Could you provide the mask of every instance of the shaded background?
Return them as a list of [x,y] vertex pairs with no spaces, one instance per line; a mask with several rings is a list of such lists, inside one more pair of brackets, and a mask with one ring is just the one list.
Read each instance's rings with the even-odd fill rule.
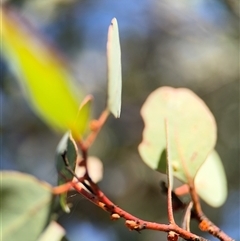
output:
[[[105,106],[106,98],[106,45],[108,25],[114,16],[118,19],[122,51],[123,81],[122,113],[120,119],[116,120],[111,116],[90,151],[92,155],[100,157],[104,164],[104,177],[100,184],[101,189],[119,206],[140,218],[163,223],[167,223],[166,199],[162,193],[158,182],[166,177],[151,170],[141,161],[137,149],[142,137],[143,123],[139,112],[144,101],[151,92],[160,86],[187,87],[194,91],[206,102],[216,119],[218,127],[218,142],[216,148],[222,159],[227,174],[229,193],[226,203],[218,209],[211,208],[203,203],[203,209],[210,219],[235,239],[240,240],[239,228],[240,224],[239,167],[239,13],[239,1],[200,0],[184,1],[169,0],[115,1],[106,0],[96,1],[58,0],[10,1],[4,3],[14,8],[23,16],[53,45],[68,59],[79,85],[87,93],[91,93],[95,96],[93,117],[97,118]],[[21,171],[32,174],[56,186],[57,179],[54,156],[56,147],[61,136],[51,131],[30,109],[23,97],[17,82],[2,58],[1,61],[1,133],[2,137],[1,150],[1,168]],[[166,234],[152,231],[144,231],[140,234],[136,232],[129,232],[122,221],[112,222],[107,214],[76,194],[71,194],[68,200],[73,203],[72,212],[68,215],[60,213],[60,222],[67,230],[67,236],[70,241],[84,240],[105,241],[131,240],[135,241],[166,240]],[[178,222],[181,222],[182,212],[176,214]],[[196,224],[193,220],[193,230],[199,234]]]

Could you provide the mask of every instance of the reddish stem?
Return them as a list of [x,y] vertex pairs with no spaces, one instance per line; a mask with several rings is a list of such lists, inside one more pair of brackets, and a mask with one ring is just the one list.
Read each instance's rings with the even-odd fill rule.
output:
[[87,163],[87,157],[88,157],[87,153],[89,148],[92,144],[96,138],[99,132],[106,121],[109,114],[109,112],[106,108],[101,114],[98,120],[95,120],[95,126],[92,130],[88,137],[87,137],[85,141],[80,140],[76,142],[78,143],[77,144],[80,150],[81,150],[82,158],[81,162],[78,164],[80,165],[84,167],[85,167],[85,174],[84,176],[86,180],[91,181],[91,179],[88,172]]
[[95,195],[89,192],[82,188],[79,184],[73,183],[72,184],[72,185],[77,192],[78,192],[90,201],[101,208],[105,211],[110,213],[113,220],[114,217],[114,219],[118,217],[124,218],[126,221],[126,225],[130,230],[134,230],[139,231],[146,229],[161,231],[169,233],[171,231],[172,231],[176,233],[181,237],[187,240],[196,241],[207,241],[207,240],[183,229],[174,223],[172,224],[161,224],[153,222],[146,221],[138,218],[129,213],[117,206],[105,196],[105,194],[99,189],[95,183],[91,183],[91,187],[98,191]]
[[[90,201],[104,210],[111,214],[111,219],[114,220],[118,219],[121,217],[126,220],[125,225],[131,230],[140,231],[144,229],[148,229],[166,232],[169,234],[173,232],[181,237],[186,240],[195,241],[207,241],[207,240],[192,233],[180,227],[175,223],[173,215],[172,206],[172,192],[170,187],[168,187],[168,206],[169,224],[161,224],[153,222],[146,221],[138,218],[125,211],[116,205],[105,196],[105,195],[91,179],[88,174],[87,161],[87,153],[88,149],[91,145],[95,139],[97,135],[106,121],[109,114],[108,110],[105,110],[97,121],[95,127],[88,137],[84,143],[79,141],[78,146],[81,150],[83,159],[81,163],[86,168],[86,172],[83,177],[78,179],[79,181],[78,183],[74,182],[70,182],[72,187]],[[194,188],[193,181],[190,177],[185,166],[186,172],[189,180],[190,192],[194,205],[196,214],[198,219],[200,223],[200,228],[204,226],[201,224],[207,224],[206,231],[223,241],[234,241],[229,237],[210,221],[206,217],[203,213],[201,209],[200,203],[198,197]],[[66,191],[66,189],[71,188],[68,183],[61,189],[55,189],[53,194],[58,194],[62,191]],[[81,186],[81,182],[86,185],[85,180],[88,181],[89,185],[88,191]]]
[[209,220],[203,212],[201,206],[194,184],[194,180],[190,179],[189,182],[190,193],[193,203],[194,207],[194,211],[195,217],[198,221],[199,223],[199,227],[201,230],[209,233],[217,238],[222,241],[235,241],[225,233],[222,230]]
[[84,148],[87,149],[90,147],[96,138],[99,132],[106,121],[109,115],[109,112],[106,108],[101,114],[99,118],[95,123],[95,126],[91,133],[89,135],[84,143]]

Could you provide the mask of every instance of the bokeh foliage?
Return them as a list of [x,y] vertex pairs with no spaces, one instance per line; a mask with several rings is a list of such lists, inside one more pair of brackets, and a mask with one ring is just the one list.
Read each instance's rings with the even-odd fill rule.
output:
[[[204,207],[209,216],[224,229],[229,217],[225,211],[235,209],[239,202],[239,163],[238,159],[239,151],[239,76],[238,72],[239,66],[238,54],[239,48],[238,18],[227,5],[227,1],[188,1],[182,4],[171,1],[139,1],[115,3],[105,0],[100,2],[72,1],[38,1],[4,1],[14,7],[55,46],[65,55],[81,85],[95,96],[94,108],[96,116],[105,105],[106,73],[105,45],[106,41],[106,27],[114,15],[120,23],[123,65],[123,107],[120,121],[110,119],[107,126],[101,133],[91,152],[104,160],[105,172],[103,180],[100,184],[118,204],[141,217],[162,222],[166,221],[165,202],[157,183],[163,176],[152,172],[140,159],[137,153],[137,147],[141,140],[143,125],[140,115],[140,108],[147,97],[154,89],[164,85],[190,88],[203,98],[215,116],[218,127],[218,140],[216,148],[224,163],[229,185],[229,196],[225,207],[215,210]],[[54,184],[57,179],[53,152],[61,136],[51,132],[28,108],[10,71],[3,60],[1,91],[3,120],[1,130],[3,137],[3,159],[2,164],[4,169],[16,169],[33,174]],[[76,236],[74,231],[71,240],[76,240],[88,230],[101,238],[100,230],[105,239],[118,240],[152,240],[166,237],[164,235],[146,232],[140,235],[128,232],[122,224],[112,224],[104,213],[76,196],[70,196],[68,200],[77,206],[72,215],[76,225],[75,229],[63,215],[60,220],[68,230],[79,230]],[[237,240],[238,230],[230,229]],[[234,212],[232,220],[238,220],[238,212]],[[109,235],[104,236],[105,229]]]

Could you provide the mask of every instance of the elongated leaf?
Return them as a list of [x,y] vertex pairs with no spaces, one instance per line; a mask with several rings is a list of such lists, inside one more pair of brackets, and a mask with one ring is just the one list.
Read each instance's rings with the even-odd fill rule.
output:
[[120,118],[121,106],[121,101],[122,83],[121,62],[121,53],[119,37],[118,24],[116,18],[114,18],[111,23],[109,27],[108,36],[107,49],[107,53],[108,75],[108,100],[107,102],[108,108],[116,118]]
[[216,140],[216,124],[213,116],[203,101],[190,90],[182,88],[177,89],[169,87],[161,87],[149,95],[141,110],[141,114],[144,120],[145,126],[143,133],[143,138],[142,142],[139,146],[139,152],[144,162],[145,162],[152,168],[165,173],[166,169],[162,170],[157,168],[166,166],[166,164],[160,163],[162,154],[166,147],[166,143],[164,131],[164,119],[167,118],[171,132],[169,141],[171,144],[170,148],[171,152],[173,172],[173,175],[184,182],[187,182],[188,176],[193,178],[202,164],[206,159],[209,153],[214,147]]
[[12,241],[21,240],[32,241],[36,241],[48,223],[49,221],[50,214],[52,202],[52,190],[50,186],[45,183],[41,182],[32,176],[16,172],[0,172],[1,180],[0,210],[1,216],[1,236],[2,240]]
[[[77,148],[75,142],[72,137],[70,133],[71,132],[67,132],[62,138],[57,148],[56,159],[56,165],[58,173],[58,185],[61,185],[70,181],[73,179],[73,175],[67,168],[71,169],[74,172],[77,160]],[[60,195],[60,204],[64,211],[66,212],[70,212],[70,210],[67,204],[67,193],[64,193]]]
[[214,149],[209,155],[206,160],[200,168],[195,178],[195,184],[197,192],[202,199],[210,205],[214,207],[218,207],[222,205],[225,201],[227,197],[227,182],[225,172],[220,158],[216,151]]
[[16,13],[4,9],[1,11],[2,15],[2,26],[1,37],[3,45],[3,52],[8,62],[24,90],[27,98],[32,106],[35,112],[52,127],[60,130],[64,132],[70,128],[75,134],[74,125],[78,110],[79,100],[82,99],[82,93],[78,92],[78,97],[77,97],[73,83],[73,79],[64,62],[41,38],[38,34],[29,28]]

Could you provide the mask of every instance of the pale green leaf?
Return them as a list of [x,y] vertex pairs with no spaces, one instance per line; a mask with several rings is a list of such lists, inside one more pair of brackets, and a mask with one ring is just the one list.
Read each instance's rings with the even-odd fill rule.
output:
[[225,172],[220,158],[216,151],[214,149],[209,155],[206,160],[200,168],[195,178],[195,185],[197,192],[199,195],[205,202],[214,207],[218,207],[222,205],[225,201],[227,197],[227,182]]
[[48,184],[41,182],[32,176],[16,172],[0,172],[1,180],[0,210],[1,216],[1,236],[2,240],[11,241],[21,240],[28,241],[35,241],[40,235],[49,222],[52,204],[52,189]]
[[122,83],[121,62],[121,53],[119,36],[118,25],[116,18],[114,18],[111,23],[109,27],[108,35],[107,50],[107,54],[108,76],[108,97],[107,104],[108,108],[113,115],[117,118],[121,117],[120,116],[121,108],[121,101]]
[[78,91],[76,95],[76,87],[73,86],[73,78],[64,61],[57,54],[54,50],[47,45],[36,32],[32,31],[21,19],[17,14],[5,9],[2,12],[2,27],[1,36],[3,47],[3,52],[6,59],[12,70],[16,75],[20,83],[23,88],[29,103],[31,104],[35,112],[53,128],[64,132],[69,129],[75,132],[74,125],[78,110],[79,103],[82,98],[82,93]]
[[[164,128],[164,119],[167,118],[168,120],[169,129],[171,130],[169,139],[171,154],[171,159],[173,170],[173,175],[184,182],[187,182],[188,176],[193,178],[196,174],[199,168],[206,159],[209,152],[214,148],[216,140],[216,125],[214,117],[208,108],[202,100],[190,90],[183,88],[176,89],[169,87],[161,87],[150,94],[143,106],[141,110],[141,114],[143,118],[145,126],[143,133],[143,139],[139,147],[139,152],[144,162],[152,168],[156,170],[160,167],[163,168],[166,164],[160,163],[162,154],[166,147],[165,133]],[[159,169],[159,171],[167,172],[165,170]]]
[[[205,202],[214,207],[218,207],[222,205],[225,201],[227,197],[227,184],[226,175],[221,160],[219,156],[214,149],[209,155],[198,171],[195,177],[195,184],[196,190],[198,194]],[[167,159],[166,156],[166,150],[164,150],[161,158],[161,162],[163,166],[161,166],[161,171],[166,172]]]

